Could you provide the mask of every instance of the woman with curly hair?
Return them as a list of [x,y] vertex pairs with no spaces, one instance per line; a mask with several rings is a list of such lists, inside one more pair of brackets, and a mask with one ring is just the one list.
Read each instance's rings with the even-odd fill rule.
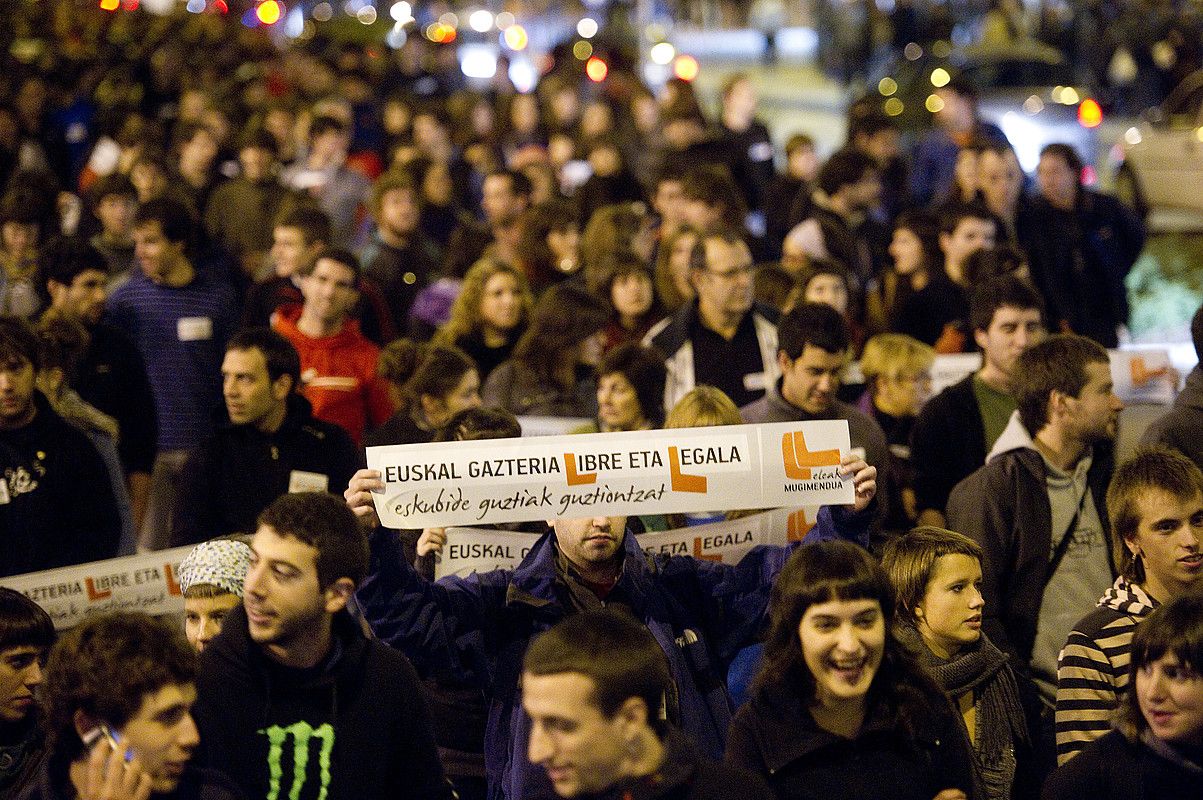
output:
[[617,258],[634,257],[650,265],[655,242],[655,235],[651,217],[646,206],[639,201],[602,206],[587,220],[581,238],[581,245],[584,281],[589,291],[601,293],[609,268]]
[[477,262],[466,273],[461,290],[452,306],[449,321],[432,337],[435,344],[457,347],[472,358],[483,382],[493,369],[508,358],[526,326],[534,301],[525,275],[515,267],[485,257]]
[[791,798],[925,800],[967,800],[975,793],[971,752],[952,706],[894,634],[896,600],[888,575],[867,551],[849,542],[833,541],[802,547],[790,558],[774,585],[770,605],[770,631],[751,700],[735,716],[728,735],[727,761],[761,774],[782,800]]
[[519,415],[593,418],[597,412],[596,391],[593,370],[601,358],[603,339],[602,332],[609,320],[610,310],[603,300],[577,287],[561,284],[551,288],[541,297],[533,312],[530,325],[515,347],[512,358],[495,369],[486,382],[482,393],[485,406],[503,408]]

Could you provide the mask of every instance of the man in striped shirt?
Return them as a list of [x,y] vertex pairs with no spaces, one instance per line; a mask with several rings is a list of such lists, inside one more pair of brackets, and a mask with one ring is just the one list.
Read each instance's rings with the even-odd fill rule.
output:
[[1121,574],[1098,602],[1098,607],[1075,626],[1059,656],[1055,716],[1058,764],[1063,764],[1111,728],[1111,717],[1128,685],[1130,648],[1134,629],[1154,608],[1193,587],[1201,588],[1203,572],[1203,471],[1179,452],[1163,448],[1143,449],[1116,470],[1107,493],[1107,506],[1114,534],[1115,560]]
[[139,544],[141,550],[163,549],[170,540],[170,523],[179,479],[188,451],[203,442],[213,430],[214,415],[222,401],[221,367],[226,343],[237,325],[238,310],[233,291],[228,282],[229,265],[219,260],[203,260],[195,247],[197,223],[186,206],[171,198],[159,198],[140,205],[134,221],[135,249],[140,271],[114,293],[106,305],[106,320],[131,338],[142,356],[153,392],[159,435]]

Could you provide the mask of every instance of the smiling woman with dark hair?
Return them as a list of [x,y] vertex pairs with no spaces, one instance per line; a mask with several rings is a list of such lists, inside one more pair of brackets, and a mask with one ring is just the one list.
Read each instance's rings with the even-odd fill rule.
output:
[[772,591],[769,633],[751,701],[736,714],[729,731],[727,761],[763,775],[781,800],[794,798],[924,800],[965,800],[975,796],[970,750],[951,706],[894,634],[896,595],[885,572],[866,550],[847,542],[824,542],[798,549],[779,575]]

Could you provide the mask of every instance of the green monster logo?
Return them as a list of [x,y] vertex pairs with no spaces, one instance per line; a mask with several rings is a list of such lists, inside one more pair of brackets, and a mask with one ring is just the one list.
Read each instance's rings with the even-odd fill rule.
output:
[[321,787],[317,800],[326,800],[331,778],[330,766],[335,737],[333,725],[325,723],[316,728],[301,720],[286,727],[272,726],[258,732],[267,736],[270,746],[268,755],[269,777],[269,791],[266,800],[279,800],[283,771],[281,761],[285,743],[291,734],[293,738],[293,777],[287,800],[299,800],[307,775],[310,741],[316,738],[322,742],[318,760],[320,769]]

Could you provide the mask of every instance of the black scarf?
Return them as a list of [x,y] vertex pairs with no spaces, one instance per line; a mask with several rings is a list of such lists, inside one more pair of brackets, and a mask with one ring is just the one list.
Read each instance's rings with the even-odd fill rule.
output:
[[1008,658],[983,634],[977,642],[948,659],[943,659],[931,652],[912,625],[899,625],[898,636],[917,656],[922,664],[951,698],[957,698],[967,692],[974,691],[977,720],[974,750],[982,766],[988,769],[997,766],[1007,747],[1015,743],[1027,743],[1024,711],[1013,673],[1007,667]]

